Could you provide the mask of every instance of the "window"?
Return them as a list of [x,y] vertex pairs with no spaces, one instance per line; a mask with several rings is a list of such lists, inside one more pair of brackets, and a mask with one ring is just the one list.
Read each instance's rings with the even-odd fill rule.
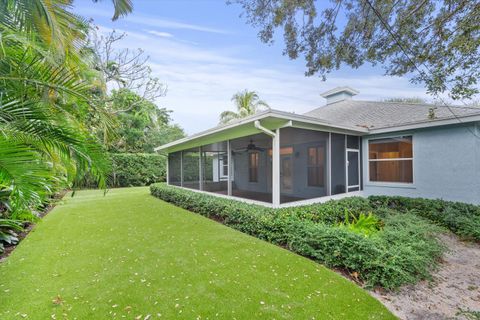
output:
[[401,136],[399,137],[370,140],[369,143],[369,171],[370,181],[377,182],[388,182],[409,183],[413,183],[413,149],[412,136]]
[[220,164],[219,162],[220,168],[220,177],[223,178],[227,178],[228,176],[228,155],[224,154],[226,155],[221,155],[220,160]]
[[322,146],[318,146],[316,147],[312,147],[308,148],[308,164],[307,168],[308,172],[308,186],[320,187],[324,187],[324,174],[325,152],[325,148]]
[[249,182],[258,182],[258,169],[259,157],[259,153],[257,152],[253,152],[249,153]]

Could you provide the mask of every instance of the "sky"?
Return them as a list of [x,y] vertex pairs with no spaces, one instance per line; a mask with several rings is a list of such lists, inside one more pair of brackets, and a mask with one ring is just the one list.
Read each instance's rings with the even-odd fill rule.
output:
[[90,0],[74,1],[74,12],[88,19],[92,19],[101,32],[117,31],[127,33],[126,37],[118,44],[118,48],[143,49],[148,56],[153,75],[161,80],[168,88],[166,95],[156,100],[157,105],[172,110],[172,120],[186,130],[187,135],[217,126],[221,111],[235,109],[231,99],[232,95],[245,89],[256,91],[271,108],[301,114],[325,104],[325,100],[319,94],[338,86],[349,86],[361,92],[355,99],[364,100],[380,100],[393,97],[419,97],[431,100],[421,85],[412,85],[407,78],[384,76],[382,68],[366,65],[358,69],[344,67],[328,75],[325,82],[318,76],[305,77],[305,62],[302,58],[291,60],[282,54],[284,47],[280,33],[273,45],[263,44],[258,37],[258,30],[247,24],[240,6],[235,4],[227,5],[224,0],[134,0],[134,12],[112,23],[113,7],[110,0],[96,3]]

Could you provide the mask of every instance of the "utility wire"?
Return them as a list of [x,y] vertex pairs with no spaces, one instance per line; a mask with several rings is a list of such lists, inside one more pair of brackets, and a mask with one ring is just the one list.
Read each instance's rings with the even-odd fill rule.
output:
[[[383,18],[380,13],[373,5],[370,0],[365,0],[366,2],[373,11],[382,24],[393,39],[399,47],[405,56],[408,60],[419,73],[423,81],[427,82],[426,76],[424,71],[420,69],[407,52],[407,51],[398,38],[392,30],[390,26]],[[452,114],[459,123],[464,123],[455,113],[449,105],[444,101],[442,97],[437,94],[435,94],[437,97]],[[477,138],[480,139],[480,136],[476,133],[469,127],[467,127],[468,131]],[[422,62],[422,66],[423,66],[431,73],[432,73],[426,65]],[[463,101],[461,102],[466,104]]]

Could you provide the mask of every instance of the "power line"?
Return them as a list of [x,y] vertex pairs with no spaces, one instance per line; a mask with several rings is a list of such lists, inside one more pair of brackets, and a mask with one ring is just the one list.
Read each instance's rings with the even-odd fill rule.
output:
[[[402,44],[398,38],[392,30],[390,26],[383,18],[380,13],[373,5],[370,0],[365,0],[366,2],[373,11],[382,24],[393,39],[401,50],[408,60],[419,73],[421,78],[424,82],[428,82],[424,71],[420,69],[407,52],[407,51]],[[444,105],[444,107],[447,107],[454,117],[459,123],[464,123],[455,113],[449,105],[444,101],[442,97],[437,94],[435,94],[441,101]],[[480,136],[475,133],[470,127],[467,127],[468,131],[477,138],[480,139]],[[420,63],[428,70],[428,72],[432,73],[430,69],[424,63]],[[465,105],[463,101],[461,102]]]

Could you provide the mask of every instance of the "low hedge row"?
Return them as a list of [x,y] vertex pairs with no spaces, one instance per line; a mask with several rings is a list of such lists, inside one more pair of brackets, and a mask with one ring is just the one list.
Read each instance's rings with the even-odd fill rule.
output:
[[411,198],[396,196],[370,196],[369,198],[372,208],[388,208],[403,212],[413,212],[421,216],[429,219],[449,229],[456,234],[466,239],[480,241],[480,206],[458,202],[445,201],[438,199],[434,200],[421,198]]
[[287,248],[301,255],[311,258],[332,268],[340,268],[346,270],[370,287],[377,286],[392,289],[408,283],[414,283],[421,279],[429,278],[431,269],[444,251],[434,236],[438,229],[423,218],[408,213],[400,215],[386,208],[379,208],[376,213],[383,220],[384,228],[371,237],[366,237],[337,226],[337,222],[342,220],[346,211],[358,213],[371,208],[367,199],[353,198],[294,208],[274,209],[204,194],[169,186],[163,183],[150,185],[152,195],[183,208],[220,221],[233,228],[256,237]]

